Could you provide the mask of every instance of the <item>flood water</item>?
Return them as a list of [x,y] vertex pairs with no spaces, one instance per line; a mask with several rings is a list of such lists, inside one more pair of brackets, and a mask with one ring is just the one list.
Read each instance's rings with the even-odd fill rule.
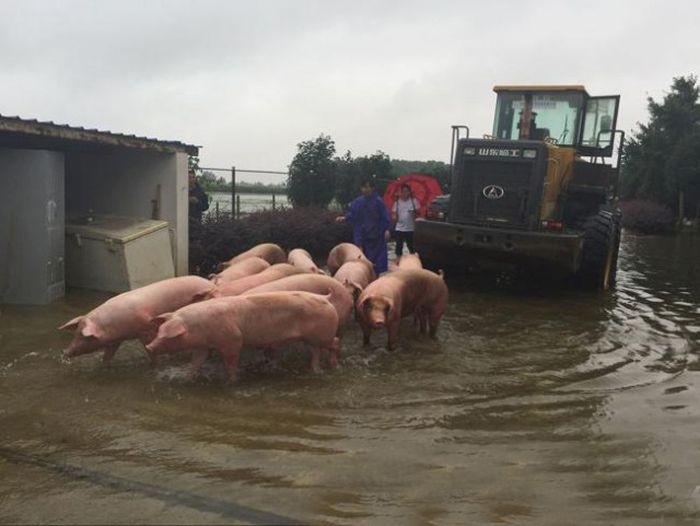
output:
[[607,295],[543,289],[534,283],[525,288],[493,283],[451,282],[450,306],[435,342],[415,334],[409,319],[402,325],[400,349],[392,353],[384,351],[385,337],[374,334],[371,346],[362,347],[360,331],[352,326],[343,340],[342,368],[316,376],[307,371],[308,356],[301,350],[289,349],[277,367],[263,366],[250,354],[236,385],[225,385],[219,361],[211,359],[198,382],[185,380],[186,357],[174,358],[152,372],[137,344],[123,346],[110,369],[100,364],[98,355],[63,362],[59,353],[71,338],[54,327],[104,300],[104,295],[77,291],[51,307],[4,307],[0,316],[0,523],[275,523],[295,521],[319,524],[697,524],[700,513],[700,236],[644,237],[624,235],[617,290]]

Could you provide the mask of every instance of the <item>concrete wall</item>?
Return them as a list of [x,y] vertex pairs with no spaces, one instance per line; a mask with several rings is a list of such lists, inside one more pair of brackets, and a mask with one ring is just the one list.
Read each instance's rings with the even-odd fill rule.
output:
[[188,274],[188,200],[187,157],[185,153],[170,154],[144,151],[121,150],[108,153],[66,153],[66,217],[86,216],[91,209],[94,214],[110,214],[153,219],[153,201],[159,199],[161,204],[158,218],[169,221],[176,275]]
[[46,304],[64,293],[64,155],[57,152],[0,148],[0,303]]

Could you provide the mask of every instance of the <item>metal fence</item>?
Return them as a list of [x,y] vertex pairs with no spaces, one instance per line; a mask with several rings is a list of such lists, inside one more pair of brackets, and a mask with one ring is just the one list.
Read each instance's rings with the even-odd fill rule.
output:
[[210,192],[210,206],[207,214],[214,217],[231,216],[237,219],[246,214],[256,211],[268,209],[275,209],[281,206],[286,206],[288,202],[286,193],[278,193],[273,190],[269,192],[240,192],[237,183],[237,174],[287,175],[287,172],[267,170],[257,170],[237,169],[236,167],[224,168],[200,167],[201,172],[228,173],[231,177],[229,192]]

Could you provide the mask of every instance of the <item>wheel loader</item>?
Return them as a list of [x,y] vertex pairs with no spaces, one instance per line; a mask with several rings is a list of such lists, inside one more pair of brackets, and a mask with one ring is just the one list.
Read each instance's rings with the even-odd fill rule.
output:
[[496,106],[492,133],[481,138],[470,138],[468,126],[452,126],[451,178],[449,202],[439,218],[417,220],[415,230],[415,247],[429,267],[459,266],[471,267],[505,266],[568,275],[585,288],[606,290],[615,282],[622,215],[616,206],[621,152],[625,133],[616,129],[620,95],[591,97],[581,85],[551,86],[495,86]]

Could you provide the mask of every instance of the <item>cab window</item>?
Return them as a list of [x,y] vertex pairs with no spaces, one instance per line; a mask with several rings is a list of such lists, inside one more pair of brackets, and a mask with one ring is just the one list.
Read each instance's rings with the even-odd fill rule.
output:
[[617,109],[619,100],[619,96],[608,96],[606,97],[592,97],[587,101],[581,142],[581,146],[603,150],[611,146],[613,139],[613,132],[616,125]]
[[572,145],[576,143],[577,132],[579,128],[584,100],[584,95],[580,93],[562,92],[539,93],[535,92],[525,93],[502,92],[498,94],[494,126],[494,136],[500,139],[519,140],[543,140],[549,137],[562,145]]

